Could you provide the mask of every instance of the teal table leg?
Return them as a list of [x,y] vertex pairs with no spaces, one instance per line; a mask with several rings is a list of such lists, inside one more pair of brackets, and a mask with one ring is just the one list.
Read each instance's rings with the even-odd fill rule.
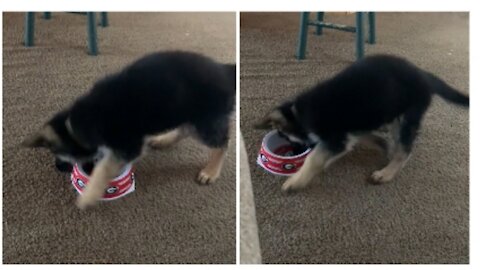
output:
[[103,27],[107,27],[108,25],[108,17],[107,12],[100,12],[100,17],[101,21],[100,25]]
[[98,54],[97,42],[96,23],[95,12],[87,12],[87,22],[88,42],[89,54],[94,56]]
[[301,14],[300,21],[300,25],[299,38],[297,46],[296,57],[298,60],[305,59],[305,53],[307,42],[308,24],[309,16],[309,12],[302,12]]
[[375,29],[375,12],[368,12],[369,33],[369,37],[368,42],[371,44],[375,44],[376,40]]
[[364,54],[364,43],[363,24],[363,12],[357,12],[356,15],[356,54],[357,60],[363,58]]
[[51,19],[51,12],[44,12],[43,17],[46,21],[47,20]]
[[[317,12],[316,20],[322,22],[323,22],[324,18],[324,12]],[[323,31],[322,31],[323,29],[322,28],[324,27],[320,26],[316,26],[316,35],[322,35]]]
[[24,44],[27,48],[28,47],[34,46],[34,31],[35,17],[35,13],[33,12],[27,12],[25,18],[25,25],[24,40]]

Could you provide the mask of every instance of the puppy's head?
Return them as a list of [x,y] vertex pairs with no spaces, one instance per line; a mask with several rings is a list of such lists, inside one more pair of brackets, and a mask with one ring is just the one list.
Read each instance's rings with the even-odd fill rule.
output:
[[49,150],[60,160],[73,164],[77,162],[81,162],[93,159],[97,149],[91,149],[72,135],[72,131],[68,120],[69,111],[64,111],[57,114],[44,125],[41,129],[25,139],[22,143],[22,146],[32,148],[45,148]]
[[257,129],[268,129],[266,130],[274,129],[278,131],[280,135],[284,137],[290,141],[290,142],[305,145],[309,143],[309,141],[306,130],[302,126],[300,123],[296,112],[293,103],[286,103],[278,107],[273,110],[265,116],[258,122],[253,126]]

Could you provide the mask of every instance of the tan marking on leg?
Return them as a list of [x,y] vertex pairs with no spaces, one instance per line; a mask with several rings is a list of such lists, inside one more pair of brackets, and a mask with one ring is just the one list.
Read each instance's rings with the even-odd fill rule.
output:
[[324,171],[326,169],[335,162],[341,158],[349,152],[351,151],[349,150],[342,152],[334,156],[333,156],[326,161],[324,166],[323,167]]
[[361,143],[371,148],[373,148],[382,151],[387,152],[388,146],[388,141],[382,137],[375,134],[366,134],[361,137],[360,142]]
[[108,154],[94,166],[93,172],[86,187],[85,188],[82,195],[77,198],[76,206],[81,209],[85,209],[86,207],[94,205],[103,195],[107,187],[109,182],[113,179],[119,174],[120,170],[126,163],[120,161],[111,154]]
[[409,153],[405,152],[402,146],[398,145],[393,155],[392,159],[387,166],[380,170],[374,172],[372,175],[370,180],[375,184],[385,183],[391,181],[395,176],[404,166],[409,158]]
[[349,152],[353,150],[355,146],[360,140],[361,139],[357,136],[353,135],[347,135],[347,140],[345,144],[345,149],[344,151],[333,156],[328,159],[323,167],[323,169],[326,169],[332,164]]
[[205,168],[201,170],[198,176],[197,181],[202,184],[206,184],[213,183],[219,177],[223,164],[227,148],[214,148],[216,149],[212,149],[211,155],[209,160]]
[[43,128],[32,135],[28,137],[22,142],[22,146],[27,147],[47,147],[50,145],[59,145],[62,143],[60,138],[59,136],[50,125],[45,125]]
[[177,128],[162,134],[152,137],[148,139],[148,144],[150,147],[159,149],[167,147],[179,141],[184,136],[184,132],[182,128]]
[[333,154],[319,144],[317,144],[310,154],[307,157],[304,163],[298,172],[289,178],[282,186],[282,191],[288,191],[303,188],[308,185],[313,178],[339,159],[352,150],[356,143],[359,141],[357,136],[349,135],[345,144],[345,150],[337,154]]
[[286,180],[282,186],[282,190],[286,191],[298,189],[305,187],[312,179],[314,177],[322,171],[326,162],[332,156],[329,152],[321,146],[317,145],[307,157],[304,163],[298,172]]
[[54,130],[52,126],[48,125],[47,125],[42,129],[41,134],[49,141],[56,141],[60,142],[61,141],[59,136]]

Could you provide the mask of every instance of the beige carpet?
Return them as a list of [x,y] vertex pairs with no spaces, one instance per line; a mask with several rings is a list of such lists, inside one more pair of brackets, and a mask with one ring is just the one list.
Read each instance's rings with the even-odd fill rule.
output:
[[123,199],[102,204],[83,213],[74,207],[75,195],[67,176],[54,170],[53,157],[44,151],[20,149],[18,145],[24,137],[39,128],[51,115],[65,106],[87,90],[99,77],[117,70],[144,54],[158,50],[175,49],[189,50],[203,53],[223,62],[235,63],[235,13],[110,13],[110,27],[98,29],[100,56],[87,56],[85,16],[55,12],[51,21],[45,21],[37,13],[36,32],[36,46],[30,49],[22,46],[24,14],[4,13],[3,21],[3,258],[3,263],[235,263],[235,130],[231,131],[232,136],[225,166],[218,182],[210,186],[200,186],[193,180],[208,158],[206,148],[190,140],[183,141],[168,151],[152,153],[136,165],[137,190]]
[[[268,174],[254,163],[264,132],[253,130],[251,125],[274,105],[323,79],[329,78],[354,61],[354,34],[324,29],[324,36],[318,37],[309,31],[307,57],[305,61],[294,60],[300,13],[241,13],[241,126],[249,157],[263,263],[469,263],[469,111],[436,98],[426,116],[412,156],[404,169],[392,183],[376,186],[366,184],[365,180],[373,171],[385,164],[386,160],[374,150],[358,149],[335,164],[322,177],[317,177],[306,190],[292,195],[281,194],[280,187],[285,178]],[[438,75],[450,84],[467,93],[469,89],[468,14],[380,13],[377,16],[377,45],[366,45],[366,54],[389,53],[405,57],[420,66]],[[354,16],[326,13],[326,20],[350,25],[354,24]]]

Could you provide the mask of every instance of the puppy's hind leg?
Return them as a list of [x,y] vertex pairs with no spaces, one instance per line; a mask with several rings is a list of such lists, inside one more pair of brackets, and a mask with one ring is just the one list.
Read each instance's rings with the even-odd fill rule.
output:
[[198,173],[197,181],[201,184],[209,184],[215,182],[220,175],[228,145],[229,137],[229,130],[230,120],[228,116],[220,117],[215,120],[197,124],[195,127],[198,138],[202,143],[211,148],[211,152],[209,160],[206,166]]
[[404,166],[410,156],[411,150],[418,131],[423,114],[427,107],[417,107],[419,108],[414,108],[404,114],[403,119],[398,123],[397,128],[392,129],[395,145],[393,148],[392,158],[385,168],[374,172],[368,180],[371,184],[379,184],[391,181]]
[[207,164],[200,172],[197,178],[197,181],[202,184],[206,184],[213,183],[219,177],[223,164],[226,152],[226,147],[224,148],[215,148],[211,150],[211,152],[209,160]]
[[84,190],[82,195],[77,198],[76,204],[79,209],[84,209],[95,204],[103,195],[111,179],[113,179],[120,173],[120,169],[127,163],[110,152],[107,152],[103,158],[96,164],[94,168],[91,176],[87,185]]
[[369,180],[373,184],[379,184],[391,181],[394,177],[406,163],[410,155],[410,151],[407,151],[406,147],[398,143],[395,147],[392,159],[391,160],[386,167],[373,173]]

